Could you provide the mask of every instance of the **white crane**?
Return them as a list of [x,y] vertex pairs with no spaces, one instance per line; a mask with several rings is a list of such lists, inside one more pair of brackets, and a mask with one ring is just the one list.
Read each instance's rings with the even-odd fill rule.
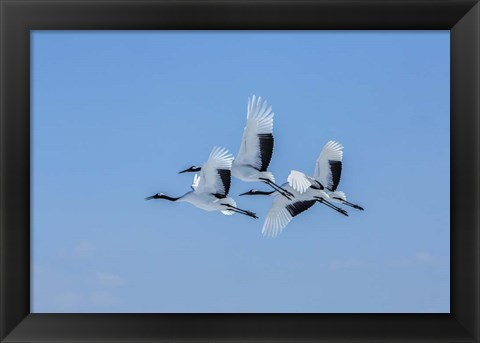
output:
[[267,100],[262,102],[261,97],[256,98],[254,94],[251,99],[248,99],[247,110],[247,122],[244,131],[239,151],[232,165],[232,175],[241,180],[247,182],[264,182],[288,199],[293,198],[293,194],[275,183],[275,179],[272,173],[267,170],[272,156],[274,144],[273,131],[273,121],[274,113],[271,106],[268,106]]
[[292,171],[288,178],[289,185],[294,189],[301,194],[311,189],[325,190],[331,200],[360,210],[364,210],[361,206],[348,202],[344,192],[336,190],[340,181],[342,169],[343,147],[340,143],[333,141],[328,141],[322,149],[316,162],[314,174],[313,178],[299,171]]
[[[256,98],[254,94],[248,101],[247,110],[247,122],[244,131],[239,151],[233,163],[231,172],[234,177],[246,182],[262,182],[267,184],[274,189],[287,198],[293,197],[292,193],[275,184],[275,179],[272,173],[267,170],[272,156],[274,143],[273,132],[273,121],[274,113],[266,101],[262,101],[261,97]],[[202,168],[198,166],[193,166],[179,173],[201,171]]]
[[200,175],[195,174],[192,186],[192,190],[179,197],[171,197],[162,193],[158,193],[152,196],[146,198],[146,200],[157,199],[163,199],[171,201],[184,202],[188,202],[201,209],[208,211],[220,211],[226,215],[231,215],[235,213],[240,213],[254,218],[258,218],[255,213],[238,208],[235,201],[228,194],[230,187],[233,156],[224,148],[214,147],[207,161],[201,167]]
[[329,197],[325,191],[319,189],[311,188],[302,193],[297,192],[296,190],[287,183],[282,185],[283,188],[294,194],[294,199],[288,199],[282,196],[279,196],[277,191],[273,191],[267,192],[254,189],[240,195],[271,195],[275,196],[271,207],[268,213],[262,228],[262,233],[264,236],[273,237],[277,236],[288,224],[293,218],[311,207],[317,202],[324,204],[329,207],[346,216],[349,214],[344,210],[332,204],[328,201]]

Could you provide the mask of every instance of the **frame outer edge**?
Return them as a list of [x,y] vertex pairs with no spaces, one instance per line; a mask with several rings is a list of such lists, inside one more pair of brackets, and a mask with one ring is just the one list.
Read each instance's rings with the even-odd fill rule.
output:
[[4,15],[5,9],[5,3],[0,0],[0,341],[3,340],[8,333],[7,331],[6,318],[7,310],[5,305],[5,301],[6,291],[5,293],[6,279],[5,267],[6,261],[5,250],[6,244],[4,215],[5,211],[4,186],[5,164],[5,156],[4,152],[5,148],[4,136],[4,115],[5,83],[4,79],[5,63],[5,51],[4,47],[5,33]]
[[475,24],[475,51],[476,67],[474,71],[474,76],[475,84],[474,88],[476,93],[475,98],[475,114],[476,126],[475,157],[474,162],[476,179],[475,190],[475,203],[476,211],[474,210],[475,221],[474,234],[474,246],[478,249],[474,249],[475,256],[474,273],[474,280],[475,296],[473,297],[474,301],[474,321],[473,334],[476,341],[480,343],[480,2],[478,2],[471,11],[473,12]]
[[[451,112],[461,119],[452,120],[451,127],[451,198],[458,200],[451,203],[451,247],[455,247],[451,252],[451,312],[454,317],[474,338],[476,343],[480,341],[480,255],[479,251],[480,243],[480,110],[480,3],[478,2],[451,30]],[[460,261],[472,260],[472,265],[459,268]],[[460,85],[464,92],[459,92]]]
[[29,122],[30,118],[29,83],[30,64],[29,28],[22,16],[23,5],[19,7],[15,2],[0,0],[1,18],[0,22],[1,56],[0,70],[1,74],[0,91],[0,272],[0,340],[4,339],[30,312],[30,211],[24,212],[25,208],[29,209],[30,193],[29,175],[30,171],[30,139]]
[[6,312],[4,306],[4,302],[3,300],[5,296],[4,291],[4,254],[3,256],[5,238],[4,235],[4,223],[3,218],[4,208],[4,201],[3,196],[4,192],[3,188],[4,162],[4,156],[3,152],[4,146],[3,138],[4,136],[3,131],[4,125],[3,121],[4,107],[3,105],[4,101],[4,77],[3,79],[4,71],[4,31],[4,2],[0,1],[0,341],[4,339],[6,335],[5,324],[5,318],[3,318]]
[[[13,2],[0,0],[0,32],[1,61],[0,70],[1,75],[0,88],[0,253],[0,342],[28,313],[29,300],[25,299],[10,299],[12,284],[24,276],[22,271],[13,272],[11,259],[7,265],[7,257],[13,256],[18,259],[20,267],[27,255],[17,252],[12,253],[19,241],[29,241],[28,237],[24,237],[11,231],[7,233],[7,225],[16,224],[20,227],[26,219],[15,219],[17,212],[7,214],[7,208],[12,209],[19,205],[23,205],[29,201],[20,199],[12,191],[14,185],[7,183],[6,176],[12,174],[12,169],[17,170],[18,165],[29,160],[18,156],[14,167],[7,167],[6,160],[11,161],[13,151],[25,149],[29,150],[29,136],[27,145],[24,139],[25,131],[14,129],[12,133],[6,129],[5,124],[17,123],[18,119],[7,118],[5,111],[7,104],[17,110],[20,117],[24,116],[25,106],[29,112],[29,106],[24,104],[11,105],[19,99],[8,99],[7,94],[18,94],[18,90],[6,90],[7,79],[12,79],[12,74],[18,78],[26,79],[29,85],[28,74],[25,78],[25,70],[5,62],[5,59],[12,60],[11,54],[20,58],[18,64],[22,64],[25,57],[20,54],[26,50],[23,42],[15,44],[14,54],[5,52],[7,38],[11,46],[12,37],[23,37],[23,31],[28,29],[16,16],[19,12],[9,11],[12,17],[7,17],[6,10]],[[471,190],[463,189],[464,192],[474,192],[467,198],[473,200],[471,204],[464,204],[469,211],[473,208],[473,212],[462,211],[458,213],[474,214],[475,226],[474,239],[467,245],[479,247],[479,185],[480,177],[478,173],[480,164],[478,147],[480,127],[479,122],[480,69],[479,60],[480,53],[478,40],[474,44],[477,49],[475,53],[476,59],[474,78],[475,84],[473,91],[476,97],[475,108],[476,117],[471,121],[474,141],[474,146],[461,146],[466,149],[465,155],[469,155],[471,165],[473,170],[469,171],[468,180],[474,181],[470,184]],[[480,311],[479,287],[479,269],[480,263],[478,251],[474,251],[475,257],[474,275],[469,275],[474,286],[475,303],[472,317],[466,319],[458,317],[454,311],[451,311],[464,327],[474,334],[476,343],[478,342],[480,331],[479,315]],[[476,37],[480,39],[480,7],[478,1],[474,8],[460,20],[459,24],[470,15],[476,17]],[[25,187],[29,190],[29,183],[21,188],[18,193],[23,193]],[[7,280],[7,275],[16,281]],[[10,66],[12,70],[6,70],[6,65]],[[30,3],[38,3],[41,1],[34,0]],[[6,34],[7,26],[10,37]],[[21,32],[12,33],[13,29]],[[19,1],[24,4],[30,1]],[[19,174],[24,177],[23,170]],[[22,293],[23,285],[18,293]],[[27,266],[30,259],[26,259]],[[19,132],[19,137],[14,136]],[[457,177],[463,176],[457,173]],[[13,199],[7,195],[13,195]],[[471,172],[475,173],[472,178]],[[457,96],[462,99],[462,95]]]
[[475,114],[474,116],[476,125],[475,130],[476,134],[475,139],[474,171],[476,182],[474,190],[476,211],[474,210],[475,223],[474,232],[474,245],[478,249],[474,250],[475,257],[474,274],[473,279],[475,296],[473,297],[474,301],[474,309],[473,318],[474,316],[473,332],[472,332],[476,342],[480,342],[480,249],[480,165],[480,2],[477,3],[470,12],[473,12],[475,27],[475,40],[474,44],[475,48],[475,58],[476,62],[473,76],[475,84],[474,85],[475,97]]

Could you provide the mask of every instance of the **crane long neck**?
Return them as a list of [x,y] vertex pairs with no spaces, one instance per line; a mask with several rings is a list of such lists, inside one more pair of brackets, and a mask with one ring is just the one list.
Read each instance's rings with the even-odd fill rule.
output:
[[255,195],[270,195],[274,193],[276,191],[274,190],[272,191],[258,191],[253,194]]
[[166,200],[172,201],[176,201],[180,199],[182,197],[172,197],[165,195],[164,194],[162,198]]
[[157,194],[150,196],[144,199],[147,199],[145,200],[159,199],[163,199],[171,201],[176,201],[182,198],[184,196],[178,197],[171,197],[167,195],[163,194],[161,194],[157,193]]

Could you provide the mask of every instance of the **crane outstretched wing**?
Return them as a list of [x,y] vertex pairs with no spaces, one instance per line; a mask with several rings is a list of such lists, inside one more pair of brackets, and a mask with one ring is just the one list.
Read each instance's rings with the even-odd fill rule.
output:
[[254,94],[251,99],[248,99],[247,112],[247,123],[245,127],[239,152],[234,163],[249,165],[260,171],[266,171],[269,165],[272,156],[274,143],[273,134],[273,122],[274,112],[272,112],[272,106],[268,107],[267,101],[262,101],[261,97],[256,98]]
[[207,161],[203,165],[201,169],[200,175],[195,187],[195,192],[201,193],[206,192],[214,194],[220,197],[227,196],[230,188],[231,174],[231,169],[233,157],[226,148],[214,147]]
[[315,170],[314,174],[314,178],[322,184],[326,188],[331,191],[335,191],[340,181],[342,169],[343,147],[340,143],[333,141],[329,141],[323,148],[316,162]]
[[262,230],[262,235],[272,238],[278,236],[288,224],[295,216],[305,211],[314,205],[316,201],[314,200],[290,200],[282,196],[276,196],[265,220]]
[[289,175],[287,179],[287,180],[289,184],[293,189],[301,194],[305,193],[308,189],[311,186],[317,184],[317,181],[311,177],[301,172],[294,170],[292,170]]

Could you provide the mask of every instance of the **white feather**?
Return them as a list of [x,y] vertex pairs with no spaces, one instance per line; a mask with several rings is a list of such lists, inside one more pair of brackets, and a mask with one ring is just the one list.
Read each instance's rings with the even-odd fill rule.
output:
[[202,165],[199,180],[196,185],[195,192],[200,193],[217,193],[226,194],[222,180],[217,170],[222,169],[231,170],[233,160],[233,156],[229,153],[227,149],[218,147],[214,147],[210,155],[208,160]]
[[290,200],[280,195],[276,192],[273,194],[275,197],[271,207],[266,217],[262,230],[262,234],[267,237],[272,238],[280,234],[293,218],[292,214],[288,211],[287,206],[297,202],[315,201],[317,197],[322,197],[326,199],[329,197],[323,191],[310,188],[304,193],[302,194],[294,190],[288,183],[282,185],[282,187],[295,195],[295,198]]
[[194,177],[193,182],[191,186],[193,190],[196,190],[198,186],[200,180],[200,176],[197,174],[195,174]]
[[[227,204],[232,206],[237,207],[237,205],[234,199],[229,197],[219,200],[219,202],[222,204]],[[224,215],[231,215],[235,214],[235,211],[230,210],[226,209],[221,211]]]
[[268,213],[262,228],[262,234],[267,237],[273,238],[283,231],[283,230],[293,218],[285,207],[292,202],[281,195],[277,195],[274,199],[271,207]]
[[247,122],[245,126],[240,148],[234,163],[240,165],[250,165],[257,169],[260,169],[262,165],[260,146],[259,134],[273,134],[273,121],[274,113],[271,106],[269,107],[266,101],[262,102],[261,97],[256,98],[254,94],[251,99],[248,99],[247,110]]
[[343,191],[336,191],[334,192],[329,192],[328,195],[332,202],[335,202],[342,203],[348,199]]
[[343,157],[343,147],[340,143],[333,141],[328,141],[325,145],[321,151],[317,160],[315,167],[314,178],[321,183],[324,187],[331,188],[333,182],[330,163],[329,161],[337,161],[341,162]]
[[312,178],[301,172],[294,170],[292,170],[289,175],[287,179],[287,180],[289,184],[293,189],[301,194],[305,193],[307,190],[314,182],[312,182]]

